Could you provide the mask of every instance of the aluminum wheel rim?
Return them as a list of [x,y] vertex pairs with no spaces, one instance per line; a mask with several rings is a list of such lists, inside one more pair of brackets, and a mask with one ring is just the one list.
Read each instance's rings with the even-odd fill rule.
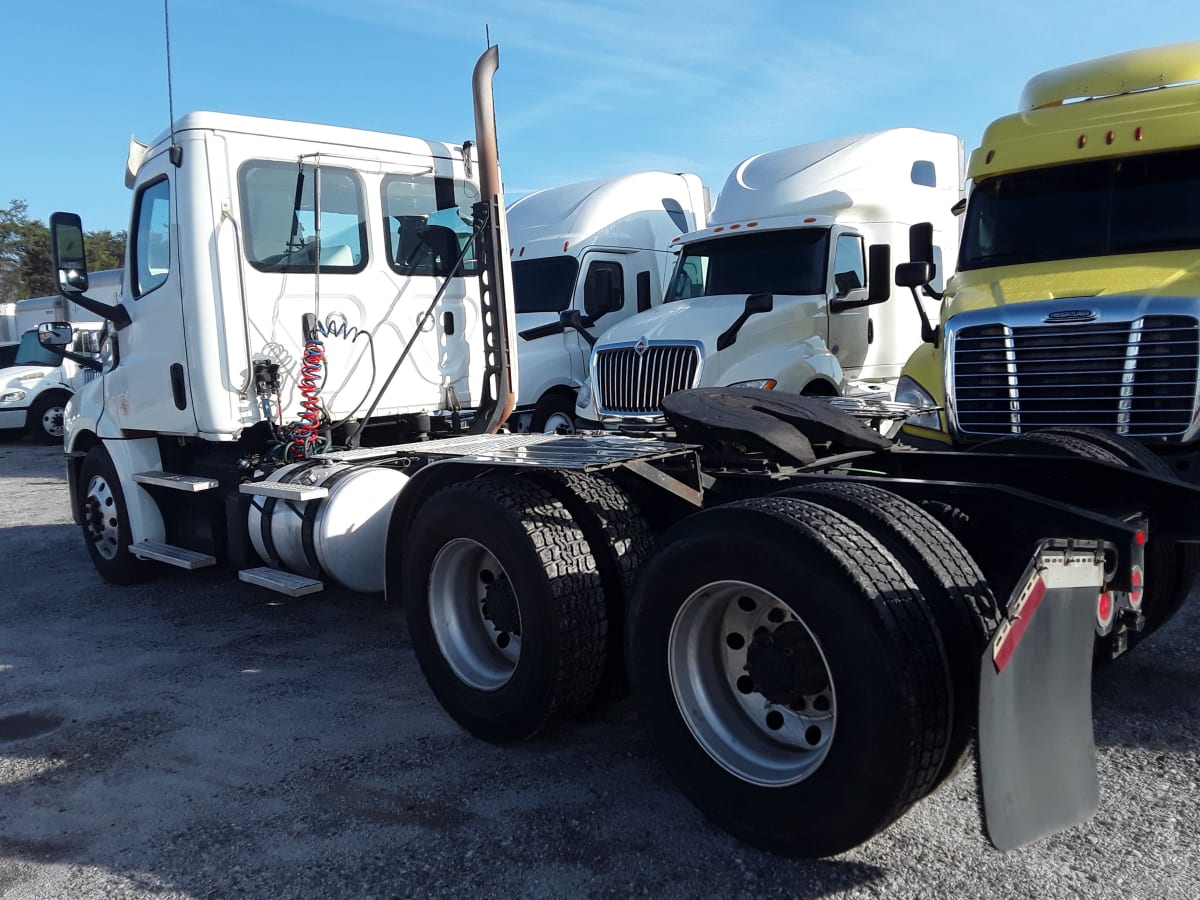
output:
[[[672,692],[682,716],[693,736],[713,760],[739,779],[762,786],[780,787],[802,782],[820,767],[832,742],[836,720],[836,697],[832,678],[821,644],[794,611],[771,592],[745,582],[725,581],[707,584],[688,597],[675,616],[668,643],[668,665]],[[824,673],[826,686],[790,705],[770,701],[750,679],[748,663],[750,644],[761,628],[774,635],[784,623],[799,623]],[[793,624],[788,626],[793,635],[800,633]]]
[[485,691],[494,691],[504,686],[511,678],[519,660],[521,647],[519,612],[516,631],[499,627],[487,605],[489,587],[508,582],[507,574],[494,555],[482,544],[467,538],[458,538],[444,545],[435,556],[429,577],[428,600],[431,625],[442,656],[458,678],[470,687]]
[[575,434],[574,420],[567,414],[560,412],[554,412],[549,415],[546,422],[543,427],[543,433],[548,434],[553,434],[558,433],[558,429],[562,428],[566,429],[566,433]]
[[42,414],[41,425],[45,433],[53,437],[62,438],[65,430],[64,421],[65,407],[51,407]]
[[119,529],[118,504],[110,486],[102,475],[95,475],[90,479],[84,499],[84,525],[88,538],[102,558],[110,560],[115,558],[119,549]]

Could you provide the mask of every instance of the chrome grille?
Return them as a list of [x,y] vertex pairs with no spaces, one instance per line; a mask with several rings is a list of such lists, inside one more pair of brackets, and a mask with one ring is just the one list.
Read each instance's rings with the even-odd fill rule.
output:
[[654,415],[659,414],[662,398],[676,391],[694,387],[699,371],[700,354],[697,347],[689,344],[646,345],[640,355],[634,346],[597,350],[594,362],[594,375],[601,411],[606,413]]
[[953,356],[954,409],[960,432],[978,435],[1002,435],[1048,427],[1080,425],[1097,426],[1134,437],[1181,437],[1191,424],[1195,412],[1200,335],[1195,317],[1161,315],[1120,322],[1036,326],[982,325],[962,328],[954,337]]

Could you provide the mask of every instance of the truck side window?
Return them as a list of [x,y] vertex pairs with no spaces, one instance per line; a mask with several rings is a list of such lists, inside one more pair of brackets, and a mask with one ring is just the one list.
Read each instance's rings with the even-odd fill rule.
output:
[[[256,270],[267,272],[314,273],[317,265],[316,216],[316,171],[313,165],[260,160],[252,160],[243,164],[239,173],[246,259]],[[363,271],[367,261],[365,204],[358,177],[352,170],[321,164],[320,169],[321,226],[319,263],[321,273],[353,273]]]
[[834,273],[835,290],[838,295],[843,295],[848,292],[866,286],[866,273],[864,259],[863,242],[861,236],[852,234],[841,234],[837,239],[835,248]]
[[594,319],[623,307],[624,301],[623,268],[619,263],[611,261],[593,261],[588,269],[584,284],[584,314]]
[[[467,245],[472,229],[472,206],[479,196],[477,187],[471,182],[427,175],[386,175],[381,184],[388,264],[397,273],[406,276],[450,276],[455,262]],[[478,262],[473,241],[463,260],[461,275],[478,275]]]
[[170,261],[170,184],[165,177],[146,186],[137,197],[132,255],[134,262],[134,295],[139,298],[165,282],[169,273]]

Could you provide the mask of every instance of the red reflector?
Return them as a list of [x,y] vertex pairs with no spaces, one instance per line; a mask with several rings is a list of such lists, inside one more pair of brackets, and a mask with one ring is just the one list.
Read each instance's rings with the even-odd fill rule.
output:
[[1107,592],[1103,592],[1099,595],[1097,611],[1099,621],[1102,626],[1106,626],[1112,617],[1113,611],[1113,602],[1110,596]]
[[1144,592],[1144,579],[1142,571],[1140,567],[1134,566],[1131,573],[1131,580],[1130,603],[1135,609],[1141,606]]
[[994,651],[994,662],[998,672],[1002,672],[1010,661],[1032,617],[1035,613],[1046,591],[1046,586],[1042,579],[1038,577],[1025,601],[1021,606],[1019,614],[1012,620],[1010,628]]

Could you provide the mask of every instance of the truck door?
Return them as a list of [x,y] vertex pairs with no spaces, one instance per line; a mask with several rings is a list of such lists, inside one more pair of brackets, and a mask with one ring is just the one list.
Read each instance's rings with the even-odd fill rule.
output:
[[[847,379],[859,378],[872,336],[870,332],[870,306],[830,313],[828,343],[830,350],[838,360]],[[855,232],[835,232],[827,293],[830,300],[839,299],[853,300],[865,298],[867,291],[867,278],[866,255],[863,237]]]
[[[636,272],[631,269],[628,273],[621,254],[601,251],[586,251],[581,260],[581,272],[576,288],[575,303],[590,334],[597,338],[610,327],[636,311],[636,305],[625,298],[637,296]],[[590,354],[590,346],[576,331],[568,330],[567,339],[572,349],[572,378],[579,384],[587,377],[587,366]]]
[[145,162],[139,172],[140,185],[135,196],[127,257],[126,288],[122,294],[132,322],[116,334],[117,364],[106,376],[105,410],[120,428],[182,434],[196,433],[196,421],[191,401],[182,303],[179,220],[171,169],[166,152]]

